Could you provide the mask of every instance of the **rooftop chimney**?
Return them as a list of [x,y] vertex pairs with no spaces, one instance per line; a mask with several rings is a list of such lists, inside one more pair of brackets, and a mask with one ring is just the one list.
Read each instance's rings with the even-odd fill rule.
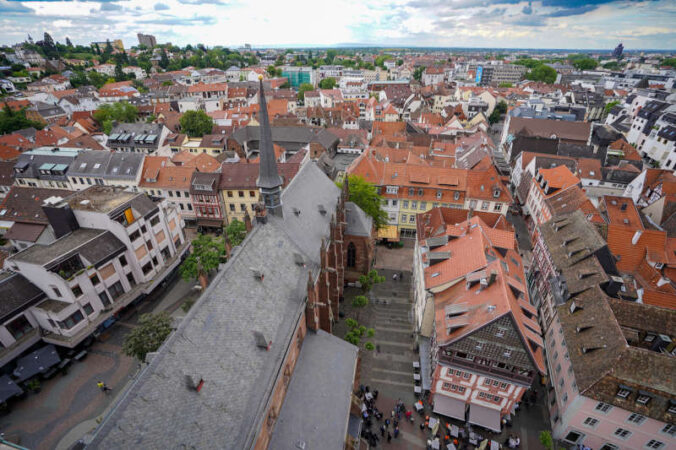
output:
[[60,202],[58,203],[45,203],[42,208],[47,217],[49,223],[54,231],[55,235],[57,239],[80,228],[75,216],[67,202]]

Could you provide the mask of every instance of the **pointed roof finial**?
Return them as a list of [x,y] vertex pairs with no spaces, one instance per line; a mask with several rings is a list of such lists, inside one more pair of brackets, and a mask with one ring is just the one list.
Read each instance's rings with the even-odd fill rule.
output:
[[260,132],[260,144],[259,148],[260,156],[259,175],[257,181],[258,188],[270,189],[282,186],[283,182],[278,172],[274,150],[272,136],[269,121],[267,107],[263,86],[263,77],[259,75],[259,100],[260,110],[259,114]]

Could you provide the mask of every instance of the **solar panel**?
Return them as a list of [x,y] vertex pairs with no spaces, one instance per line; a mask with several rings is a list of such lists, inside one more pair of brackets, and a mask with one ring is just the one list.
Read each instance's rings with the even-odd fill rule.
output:
[[157,137],[157,135],[151,134],[152,135],[148,135],[145,139],[145,142],[148,143],[153,143]]
[[109,139],[112,140],[117,140],[120,136],[119,132],[114,134],[110,135]]

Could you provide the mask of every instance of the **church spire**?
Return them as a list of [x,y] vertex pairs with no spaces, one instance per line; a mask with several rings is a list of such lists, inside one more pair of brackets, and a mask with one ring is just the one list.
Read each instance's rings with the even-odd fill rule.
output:
[[259,152],[260,156],[259,173],[257,184],[266,209],[272,214],[278,216],[282,216],[281,193],[281,189],[283,182],[278,172],[271,131],[269,121],[266,101],[263,86],[262,75],[259,78],[259,104],[260,108],[259,115],[260,131]]

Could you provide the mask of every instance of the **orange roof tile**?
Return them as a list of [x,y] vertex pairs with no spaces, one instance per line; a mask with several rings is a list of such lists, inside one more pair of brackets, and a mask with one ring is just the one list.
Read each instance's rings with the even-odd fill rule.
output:
[[200,153],[193,158],[189,160],[182,165],[185,167],[191,167],[198,170],[200,172],[215,172],[219,170],[221,163],[217,159],[210,155],[205,153]]
[[8,161],[16,159],[22,153],[14,147],[7,146],[0,143],[0,160],[4,161]]
[[548,184],[549,188],[558,189],[563,189],[580,183],[580,181],[564,164],[550,169],[544,169],[546,168],[539,169],[538,174],[542,175],[544,179]]
[[[626,272],[635,272],[639,267],[639,265],[646,256],[648,250],[664,254],[663,258],[666,262],[667,258],[665,251],[667,244],[667,236],[666,232],[657,230],[644,230],[632,229],[627,227],[614,225],[609,225],[607,239],[608,246],[612,253],[620,259],[616,263],[618,270]],[[631,242],[637,232],[641,233],[635,244]]]
[[577,166],[578,166],[578,174],[579,178],[585,178],[589,179],[602,180],[601,166],[601,162],[599,159],[589,158],[579,158]]
[[144,178],[140,181],[140,186],[147,188],[156,188],[189,189],[192,175],[195,170],[195,167],[175,166],[165,166],[159,168],[156,177],[156,181],[150,181]]
[[631,228],[633,230],[645,230],[641,220],[640,215],[632,199],[627,197],[605,196],[603,198],[603,205],[605,208],[608,218],[608,223],[614,225]]

